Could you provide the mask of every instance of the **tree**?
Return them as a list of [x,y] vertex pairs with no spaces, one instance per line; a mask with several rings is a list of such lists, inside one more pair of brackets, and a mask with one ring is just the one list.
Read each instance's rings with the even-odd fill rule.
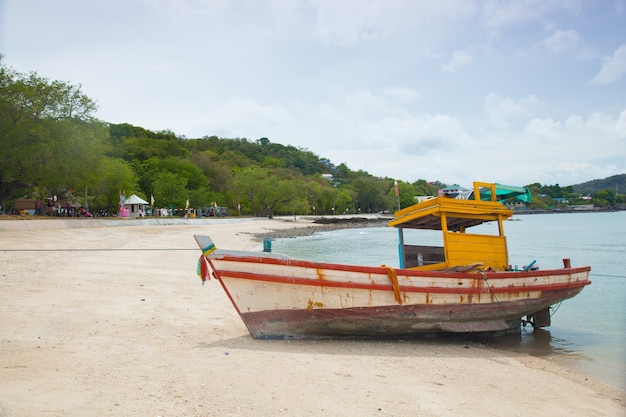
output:
[[594,204],[599,207],[609,207],[613,205],[615,201],[616,194],[614,190],[608,189],[603,189],[592,195]]
[[203,172],[207,179],[209,189],[224,194],[233,190],[234,186],[233,172],[225,161],[220,160],[219,156],[209,151],[204,151],[193,154],[191,157],[191,161]]
[[318,201],[318,204],[316,205],[315,214],[334,214],[336,201],[339,191],[337,188],[330,186],[331,187],[326,186],[322,188],[322,192]]
[[130,194],[136,189],[137,185],[136,177],[130,165],[121,159],[113,158],[107,158],[96,172],[99,179],[96,186],[90,189],[93,196],[94,208],[99,209],[104,209],[108,213],[112,213],[117,212],[119,201],[119,196],[120,190]]
[[157,177],[154,183],[154,191],[155,205],[163,207],[172,206],[176,208],[180,208],[184,207],[189,194],[186,188],[187,183],[186,179],[176,174],[169,172],[161,172]]
[[243,206],[248,208],[256,216],[266,216],[270,213],[264,213],[260,200],[262,199],[261,194],[268,192],[265,171],[257,167],[239,169],[235,174],[235,186],[237,194],[240,200],[248,202]]
[[351,210],[350,209],[353,207],[353,199],[348,189],[338,189],[337,195],[336,195],[332,209],[333,214],[341,214]]
[[0,149],[11,151],[0,153],[0,204],[4,206],[7,200],[27,193],[36,187],[49,189],[80,188],[91,185],[94,178],[89,175],[89,169],[99,164],[102,153],[102,146],[107,134],[103,124],[93,119],[92,114],[96,109],[95,103],[84,94],[79,87],[58,81],[50,81],[34,73],[20,74],[8,68],[0,61]]
[[367,213],[373,212],[377,212],[389,206],[386,196],[390,186],[394,184],[388,180],[375,177],[361,171],[355,179],[344,185],[348,187],[353,191],[354,207],[355,210],[360,210]]
[[439,188],[444,188],[443,185],[437,182],[435,183],[428,183],[425,179],[420,179],[412,184],[415,190],[416,196],[437,196]]
[[296,172],[288,169],[278,170],[271,170],[255,166],[238,170],[235,175],[235,185],[240,202],[246,200],[244,207],[248,207],[255,216],[266,216],[276,214],[294,214],[294,210],[306,213],[308,205],[306,180]]
[[[398,196],[397,198],[395,195],[395,187],[391,187],[387,195],[389,199],[394,202],[391,205],[394,211],[399,209],[408,207],[417,203],[415,196],[417,195],[414,187],[410,184],[403,181],[398,181]],[[398,198],[399,196],[400,206],[398,208]]]

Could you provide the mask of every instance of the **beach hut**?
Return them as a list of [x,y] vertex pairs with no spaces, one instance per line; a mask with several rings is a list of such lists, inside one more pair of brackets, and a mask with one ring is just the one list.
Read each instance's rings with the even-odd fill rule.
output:
[[128,209],[130,219],[132,218],[142,217],[146,215],[146,207],[149,206],[149,203],[141,198],[134,194],[125,200],[124,205],[126,209]]

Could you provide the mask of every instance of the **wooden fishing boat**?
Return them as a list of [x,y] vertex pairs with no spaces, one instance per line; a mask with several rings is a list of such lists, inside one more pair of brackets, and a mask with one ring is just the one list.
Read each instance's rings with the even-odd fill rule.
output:
[[[530,194],[527,189],[476,182],[467,199],[439,196],[396,212],[388,226],[397,228],[399,233],[400,267],[351,265],[298,260],[274,253],[218,249],[207,235],[194,237],[202,250],[198,270],[202,279],[206,281],[212,275],[218,280],[252,336],[261,339],[297,339],[339,337],[405,337],[424,332],[485,332],[518,333],[523,322],[541,328],[550,325],[550,306],[575,296],[589,283],[589,266],[571,267],[569,259],[564,259],[563,269],[539,270],[532,263],[520,270],[510,267],[503,222],[514,214],[498,200],[514,196],[528,200]],[[441,230],[442,246],[407,244],[405,233],[412,230]],[[486,222],[497,223],[497,231],[493,235],[472,233],[467,229]]]

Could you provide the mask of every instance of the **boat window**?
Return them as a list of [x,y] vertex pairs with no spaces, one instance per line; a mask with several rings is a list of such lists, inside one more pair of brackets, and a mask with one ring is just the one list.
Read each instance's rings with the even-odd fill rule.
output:
[[483,224],[466,229],[466,233],[476,234],[489,235],[499,235],[498,224],[497,220],[491,222],[483,223]]
[[442,246],[443,246],[443,238],[441,230],[432,230],[410,229],[404,229],[404,243],[410,245]]

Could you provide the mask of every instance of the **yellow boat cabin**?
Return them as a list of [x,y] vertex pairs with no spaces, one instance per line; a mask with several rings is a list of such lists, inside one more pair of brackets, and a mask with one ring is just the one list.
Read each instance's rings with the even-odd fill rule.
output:
[[[388,226],[398,228],[399,232],[400,267],[424,270],[446,270],[465,271],[490,269],[496,271],[504,271],[508,269],[509,264],[506,238],[504,234],[503,221],[509,219],[514,213],[500,201],[513,197],[526,202],[530,202],[530,193],[527,188],[507,186],[492,183],[474,182],[473,189],[454,198],[445,195],[436,197],[395,212],[394,219],[389,222]],[[441,230],[444,246],[405,244],[404,229]],[[488,222],[497,222],[497,230],[492,234],[467,232],[469,228]]]

